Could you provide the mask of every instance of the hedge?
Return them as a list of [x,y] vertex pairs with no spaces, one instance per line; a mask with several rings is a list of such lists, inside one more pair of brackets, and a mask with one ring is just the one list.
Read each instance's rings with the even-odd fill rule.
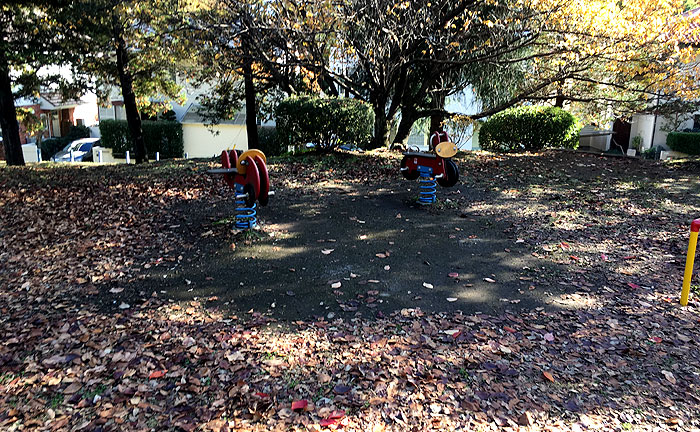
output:
[[[161,121],[142,121],[142,129],[149,158],[154,159],[156,152],[160,152],[160,158],[178,158],[183,156],[184,150],[182,126],[179,122],[159,120]],[[131,138],[128,126],[127,121],[123,120],[104,120],[100,122],[101,145],[105,147],[112,148],[114,157],[124,157],[126,150],[133,152],[134,147]]]
[[275,113],[277,125],[277,139],[282,148],[289,146],[298,147],[310,142],[316,144],[321,150],[330,151],[343,144],[366,147],[372,139],[374,116],[371,106],[359,100],[347,98],[322,98],[311,96],[295,96],[282,101],[277,107]]
[[683,132],[670,132],[667,137],[667,145],[671,150],[690,155],[700,155],[700,133],[692,132],[693,133]]
[[522,106],[503,111],[490,117],[481,127],[479,133],[479,143],[484,150],[504,153],[509,152],[538,151],[547,148],[578,148],[580,125],[574,116],[560,108],[540,106]]

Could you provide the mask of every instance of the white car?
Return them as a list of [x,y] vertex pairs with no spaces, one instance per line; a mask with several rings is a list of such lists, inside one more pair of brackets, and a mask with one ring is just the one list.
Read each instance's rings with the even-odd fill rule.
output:
[[73,161],[77,162],[92,161],[92,147],[99,144],[100,138],[84,138],[73,141],[64,148],[53,156],[52,156],[51,160],[55,162],[71,162],[71,149],[73,153]]

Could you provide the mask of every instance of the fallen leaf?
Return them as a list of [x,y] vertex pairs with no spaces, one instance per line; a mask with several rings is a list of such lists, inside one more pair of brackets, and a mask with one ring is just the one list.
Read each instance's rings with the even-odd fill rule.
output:
[[291,408],[293,411],[302,410],[306,409],[308,405],[308,401],[304,399],[292,402]]
[[542,375],[548,380],[553,383],[555,382],[555,380],[552,374],[546,371],[542,371]]
[[63,390],[63,393],[69,395],[73,394],[77,392],[82,388],[82,384],[79,382],[73,382],[67,387]]
[[489,283],[495,283],[496,281],[494,279],[486,277],[487,278],[482,279],[485,281]]
[[334,251],[334,249],[324,249],[321,252],[323,253],[321,254],[328,255]]
[[338,384],[333,388],[333,392],[339,395],[342,395],[348,393],[351,389],[351,387],[344,385]]
[[151,372],[149,376],[149,379],[155,379],[164,377],[167,372],[167,370],[158,370]]
[[425,282],[423,283],[423,287],[424,287],[428,289],[432,289],[435,287],[432,284]]

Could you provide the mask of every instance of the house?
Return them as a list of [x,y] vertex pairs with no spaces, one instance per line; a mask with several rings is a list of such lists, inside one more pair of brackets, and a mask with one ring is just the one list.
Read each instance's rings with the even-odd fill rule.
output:
[[[98,120],[97,101],[96,96],[88,94],[78,99],[66,100],[58,93],[48,93],[41,93],[38,97],[20,98],[15,101],[15,107],[20,108],[27,108],[32,110],[40,119],[43,125],[42,138],[61,137],[66,135],[71,127],[80,125],[90,127],[93,134],[97,131]],[[20,138],[22,145],[35,142],[36,138],[29,135],[23,125],[20,123]]]
[[[248,149],[246,123],[245,107],[238,111],[234,119],[221,121],[218,125],[207,125],[205,119],[197,113],[199,106],[196,101],[197,93],[188,95],[186,102],[182,105],[174,103],[171,104],[176,120],[182,123],[184,152],[190,158],[205,158],[217,156],[224,150],[236,148],[235,149],[244,151]],[[109,104],[104,107],[99,107],[99,120],[111,119],[126,120],[123,102],[120,96],[113,96]],[[274,122],[265,122],[264,126],[274,126]]]

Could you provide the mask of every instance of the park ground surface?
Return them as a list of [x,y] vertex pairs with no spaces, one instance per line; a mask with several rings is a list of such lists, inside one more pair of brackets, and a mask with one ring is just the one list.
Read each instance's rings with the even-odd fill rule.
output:
[[412,430],[697,430],[700,426],[700,305],[693,294],[688,308],[677,306],[691,218],[700,216],[700,161],[654,162],[562,152],[506,156],[472,153],[457,158],[462,179],[455,189],[438,189],[439,203],[430,207],[416,206],[417,184],[400,178],[397,153],[378,153],[278,158],[269,162],[275,197],[260,211],[261,229],[244,234],[231,230],[232,193],[220,180],[204,174],[215,162],[179,161],[139,166],[47,166],[0,169],[0,430],[346,430],[359,431]]

